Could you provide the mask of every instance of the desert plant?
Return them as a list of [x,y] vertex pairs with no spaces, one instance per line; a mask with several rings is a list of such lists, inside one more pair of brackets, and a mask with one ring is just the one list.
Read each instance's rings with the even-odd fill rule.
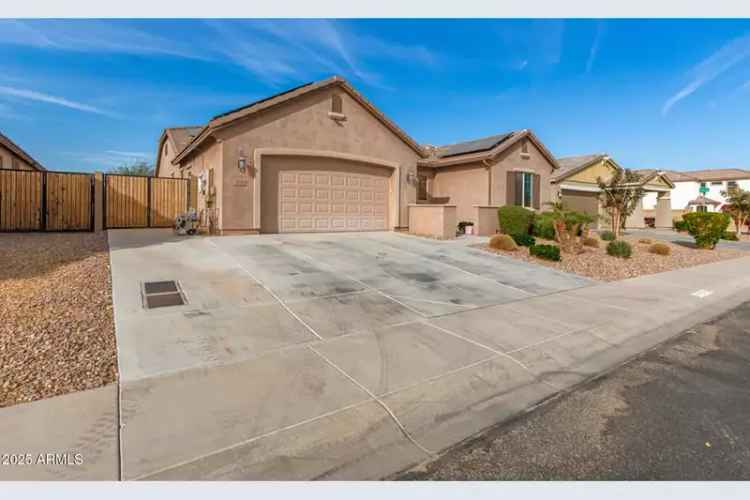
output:
[[647,238],[642,238],[638,240],[639,243],[644,244],[650,244],[654,242],[651,239]]
[[687,231],[695,240],[696,245],[701,248],[713,249],[724,234],[730,222],[729,214],[717,212],[692,212],[683,215],[683,219],[686,223]]
[[124,164],[110,169],[109,172],[113,174],[135,176],[153,176],[154,172],[154,166],[145,161],[141,160],[142,161],[137,161],[131,164]]
[[609,243],[606,248],[607,254],[611,256],[619,257],[624,258],[629,258],[632,253],[632,249],[631,245],[627,242],[622,240],[614,240]]
[[577,254],[583,252],[583,240],[589,236],[589,225],[594,219],[590,215],[580,212],[565,209],[558,204],[552,203],[553,211],[553,226],[555,230],[555,240],[559,243],[561,252]]
[[660,255],[667,256],[671,254],[671,250],[670,246],[664,243],[660,242],[656,242],[651,245],[648,250],[651,253]]
[[529,247],[533,246],[536,242],[535,238],[531,235],[527,234],[513,234],[511,236],[517,245]]
[[535,213],[531,210],[515,205],[507,205],[498,208],[498,221],[501,232],[505,234],[528,234],[533,222]]
[[673,219],[673,228],[674,230],[679,232],[683,231],[687,231],[687,224],[684,220],[680,219],[679,220],[675,219],[674,221]]
[[608,241],[612,241],[616,239],[616,236],[614,232],[609,230],[604,230],[599,233],[599,236],[601,240]]
[[738,235],[734,232],[729,231],[725,231],[721,239],[722,239],[730,241],[738,241],[739,239]]
[[499,234],[492,237],[489,242],[489,246],[494,249],[500,250],[511,251],[516,251],[518,247],[512,237],[508,235],[504,234]]
[[589,247],[595,248],[599,248],[599,239],[592,237],[588,237],[583,240],[583,245]]
[[725,198],[725,204],[723,207],[723,211],[730,215],[735,224],[737,238],[741,235],[742,228],[750,217],[750,192],[736,187],[734,187],[722,192],[722,194]]
[[618,168],[609,180],[605,181],[601,178],[597,178],[597,182],[602,193],[602,205],[610,217],[612,230],[614,231],[615,237],[619,237],[621,231],[624,225],[624,221],[632,214],[645,195],[645,191],[640,185],[641,175],[631,170]]
[[529,251],[530,255],[543,259],[553,261],[561,261],[560,252],[560,248],[555,245],[550,245],[542,244],[540,245],[534,245],[529,247]]
[[537,237],[542,239],[551,240],[555,240],[554,217],[554,212],[544,212],[535,216],[532,228],[532,234]]

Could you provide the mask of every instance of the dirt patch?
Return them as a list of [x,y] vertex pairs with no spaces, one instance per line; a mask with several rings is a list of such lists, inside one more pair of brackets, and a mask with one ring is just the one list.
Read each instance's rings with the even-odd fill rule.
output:
[[[643,236],[624,236],[622,239],[630,243],[632,247],[632,256],[627,259],[609,256],[606,252],[607,241],[599,241],[599,248],[585,247],[584,252],[578,255],[561,254],[561,262],[548,261],[531,256],[527,247],[521,247],[516,251],[505,251],[493,249],[484,244],[475,246],[487,251],[523,260],[602,281],[613,281],[689,267],[724,260],[748,256],[748,252],[736,249],[718,248],[711,250],[698,249],[692,245],[656,240],[651,241],[665,244],[671,248],[671,256],[656,255],[647,251],[651,243],[639,243]],[[537,238],[537,244],[558,244],[554,242]]]
[[0,234],[0,347],[0,407],[98,387],[117,380],[117,366],[112,303],[109,253],[106,233],[54,233]]

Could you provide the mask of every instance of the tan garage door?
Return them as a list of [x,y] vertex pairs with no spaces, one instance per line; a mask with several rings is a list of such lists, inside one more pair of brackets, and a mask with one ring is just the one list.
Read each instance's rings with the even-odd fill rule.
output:
[[340,172],[316,171],[290,171],[279,172],[279,232],[288,232],[370,231],[387,229],[388,211],[388,178],[371,175]]

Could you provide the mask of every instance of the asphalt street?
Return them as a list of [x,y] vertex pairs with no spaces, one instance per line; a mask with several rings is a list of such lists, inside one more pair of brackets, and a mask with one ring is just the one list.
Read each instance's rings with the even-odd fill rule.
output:
[[495,427],[451,450],[435,461],[399,475],[394,479],[410,480],[750,480],[750,302],[706,323],[697,325],[672,341],[607,374],[537,408],[512,421]]

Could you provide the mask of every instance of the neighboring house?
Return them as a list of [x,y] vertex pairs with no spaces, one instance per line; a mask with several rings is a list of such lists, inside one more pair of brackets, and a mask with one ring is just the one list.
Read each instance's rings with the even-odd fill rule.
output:
[[185,174],[178,167],[172,163],[177,154],[181,151],[199,134],[203,127],[199,126],[188,126],[186,127],[178,127],[168,128],[164,130],[158,142],[157,156],[154,176],[159,177],[180,177]]
[[[592,227],[596,229],[609,226],[607,214],[602,205],[601,194],[597,179],[608,181],[615,171],[622,168],[615,160],[605,153],[559,158],[557,160],[560,169],[552,179],[553,186],[557,188],[559,199],[567,208],[589,214],[595,219]],[[669,203],[669,193],[673,186],[670,178],[663,172],[652,170],[636,170],[641,177],[639,184],[648,194],[660,199],[660,205],[657,227],[671,227],[671,207]],[[626,227],[637,228],[646,226],[642,202],[626,222]]]
[[474,205],[501,205],[510,202],[538,209],[550,199],[549,180],[557,167],[554,158],[530,131],[526,130],[438,148],[421,146],[339,76],[304,85],[216,116],[204,126],[165,130],[159,142],[157,175],[163,177],[198,176],[198,209],[211,208],[221,234],[403,229],[408,226],[408,205],[428,201],[455,204],[462,219],[471,220]]
[[[668,176],[674,183],[675,187],[671,193],[671,202],[673,209],[680,210],[674,216],[679,216],[682,212],[699,211],[720,211],[726,199],[721,193],[733,187],[738,187],[745,190],[750,190],[750,171],[741,169],[707,169],[696,171],[667,171]],[[648,210],[655,206],[655,199],[648,195],[644,200],[644,207]]]
[[42,171],[46,169],[19,146],[12,141],[4,134],[0,133],[0,169],[27,170],[35,170]]

